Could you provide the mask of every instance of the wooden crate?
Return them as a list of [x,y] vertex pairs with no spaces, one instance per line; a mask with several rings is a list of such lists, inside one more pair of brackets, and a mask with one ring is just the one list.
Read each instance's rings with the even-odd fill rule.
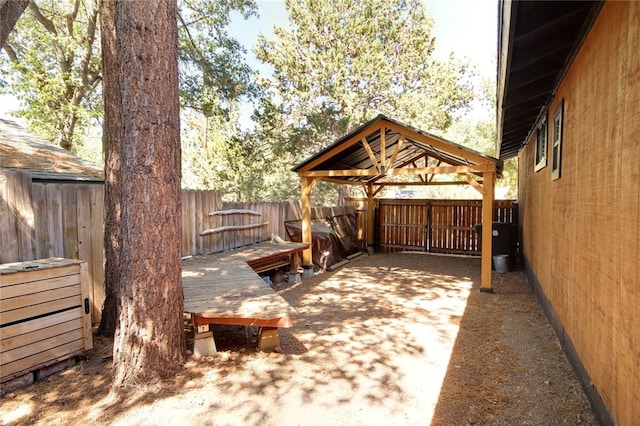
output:
[[0,264],[0,383],[71,357],[92,348],[91,321],[89,296],[90,288],[87,263],[82,261],[58,258],[52,258],[34,261]]

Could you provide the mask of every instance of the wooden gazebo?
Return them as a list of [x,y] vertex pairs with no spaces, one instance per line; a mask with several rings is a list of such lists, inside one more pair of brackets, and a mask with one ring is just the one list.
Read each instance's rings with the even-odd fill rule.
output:
[[[312,243],[311,220],[311,191],[319,181],[362,186],[368,198],[367,221],[367,245],[373,250],[374,223],[373,210],[375,197],[384,186],[431,185],[470,185],[483,195],[482,223],[488,225],[482,227],[481,292],[492,292],[491,273],[492,251],[492,228],[495,178],[502,173],[503,162],[499,160],[380,115],[337,140],[333,144],[294,167],[301,180],[302,214],[302,239],[304,243]],[[310,248],[303,252],[303,267],[307,270],[312,267],[312,253]],[[461,179],[435,179],[436,175],[459,175]]]

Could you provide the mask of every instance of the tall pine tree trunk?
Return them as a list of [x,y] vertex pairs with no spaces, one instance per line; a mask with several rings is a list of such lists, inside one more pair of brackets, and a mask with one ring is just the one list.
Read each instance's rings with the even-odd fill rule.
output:
[[149,2],[104,0],[103,5],[103,36],[112,38],[103,42],[103,55],[105,106],[107,205],[106,227],[107,279],[114,281],[118,313],[114,342],[114,390],[138,383],[147,383],[172,374],[184,364],[185,345],[182,319],[183,301],[181,281],[181,226],[180,153],[176,0],[160,0]]
[[[119,237],[121,212],[119,190],[121,180],[120,173],[121,168],[120,157],[120,135],[119,128],[121,120],[120,115],[120,93],[117,89],[119,76],[117,72],[103,72],[103,81],[104,118],[103,123],[103,148],[105,155],[105,231],[104,236],[105,258],[105,298],[98,333],[104,336],[113,337],[116,329],[119,279],[120,251]],[[115,20],[115,8],[113,3],[102,2],[101,6],[100,21],[101,31],[101,46],[103,54],[103,65],[106,71],[108,66],[117,70]]]

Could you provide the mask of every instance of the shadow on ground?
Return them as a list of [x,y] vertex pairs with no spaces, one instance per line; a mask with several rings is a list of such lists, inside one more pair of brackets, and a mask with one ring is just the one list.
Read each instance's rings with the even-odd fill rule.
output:
[[[219,346],[219,353],[199,362],[191,361],[178,376],[115,401],[107,396],[112,373],[108,361],[84,368],[80,366],[5,397],[0,408],[0,422],[9,423],[9,415],[23,405],[30,408],[22,415],[13,416],[16,424],[69,424],[89,421],[93,424],[181,424],[298,425],[343,424],[354,425],[389,424],[405,425],[486,423],[491,424],[526,424],[542,412],[547,420],[570,419],[573,411],[561,415],[563,403],[577,408],[583,422],[589,422],[578,388],[572,388],[570,371],[553,369],[563,358],[550,330],[518,273],[496,277],[496,295],[478,293],[480,260],[419,254],[378,254],[364,257],[341,268],[277,290],[296,311],[293,328],[281,330],[281,352],[257,353],[252,336],[235,330],[241,341]],[[544,412],[529,407],[545,405]]]

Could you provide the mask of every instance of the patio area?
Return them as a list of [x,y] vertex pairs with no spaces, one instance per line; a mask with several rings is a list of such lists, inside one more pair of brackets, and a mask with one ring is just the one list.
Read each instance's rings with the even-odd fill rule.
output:
[[0,407],[0,424],[65,424],[87,420],[99,424],[180,424],[305,425],[321,424],[354,425],[388,424],[401,425],[508,424],[597,424],[579,385],[521,272],[493,275],[494,294],[480,293],[480,259],[398,253],[364,256],[335,271],[316,275],[298,284],[280,284],[276,290],[294,309],[292,328],[280,330],[281,349],[274,353],[257,352],[242,331],[215,335],[219,352],[198,362],[191,361],[177,378],[146,388],[124,400],[116,401],[109,397],[110,362],[102,360],[110,349],[107,342],[96,339],[97,350],[87,361],[39,383],[4,395]]

